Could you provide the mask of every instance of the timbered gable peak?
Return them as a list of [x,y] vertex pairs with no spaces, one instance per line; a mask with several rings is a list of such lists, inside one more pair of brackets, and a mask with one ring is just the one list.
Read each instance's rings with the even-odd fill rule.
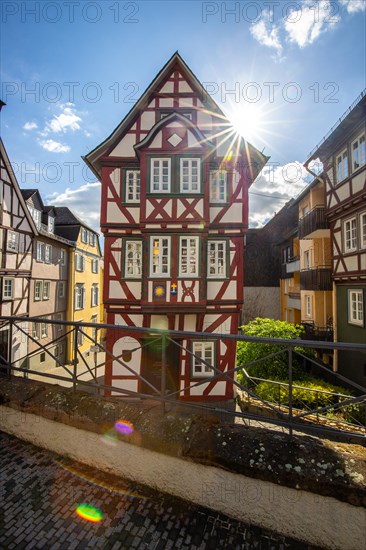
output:
[[[184,117],[192,123],[192,128],[184,121],[184,129],[186,133],[187,146],[190,150],[205,142],[209,146],[208,140],[215,141],[218,148],[227,149],[227,138],[221,136],[227,132],[228,136],[232,130],[230,122],[222,111],[178,53],[176,52],[157,75],[137,102],[108,138],[87,155],[82,158],[101,182],[101,170],[104,162],[116,159],[124,159],[128,162],[136,161],[137,145],[150,138],[155,127],[162,119],[174,115],[176,124],[179,119],[178,115]],[[251,164],[255,162],[260,170],[268,160],[260,151],[243,139],[239,148],[240,152],[245,149],[245,156],[249,158]],[[177,130],[174,137],[173,132],[167,149],[177,147],[181,135]],[[224,156],[221,150],[217,154]],[[197,136],[198,129],[202,136]],[[195,125],[197,129],[193,131]]]
[[154,125],[144,139],[135,145],[134,148],[138,155],[142,149],[161,149],[167,152],[172,151],[193,150],[191,149],[203,150],[212,149],[214,145],[200,130],[196,125],[195,125],[185,116],[176,112],[173,112],[160,120]]

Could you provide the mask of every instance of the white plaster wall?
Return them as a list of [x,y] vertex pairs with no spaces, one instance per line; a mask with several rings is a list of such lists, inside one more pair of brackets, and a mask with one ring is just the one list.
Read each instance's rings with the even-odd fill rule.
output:
[[117,442],[115,446],[107,446],[98,434],[82,430],[31,414],[24,413],[1,405],[0,410],[0,428],[6,432],[61,455],[66,454],[74,459],[102,470],[134,481],[223,513],[249,524],[257,525],[300,540],[332,550],[358,550],[365,547],[366,509],[308,492],[289,488],[265,481],[254,479],[217,468],[198,464],[162,454],[122,442]]

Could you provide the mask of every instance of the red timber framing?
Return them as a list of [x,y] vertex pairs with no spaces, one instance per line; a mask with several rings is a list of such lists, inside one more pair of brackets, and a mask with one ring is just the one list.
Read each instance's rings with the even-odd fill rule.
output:
[[[107,346],[116,358],[122,356],[124,365],[117,361],[106,363],[105,382],[132,391],[152,391],[145,381],[132,373],[131,368],[156,387],[161,383],[161,344],[154,343],[153,328],[208,333],[205,340],[183,339],[168,343],[165,353],[167,372],[167,388],[180,391],[179,399],[195,401],[225,401],[233,397],[232,385],[223,379],[209,381],[214,373],[209,364],[223,372],[235,367],[235,342],[211,339],[209,333],[237,334],[243,302],[244,236],[248,226],[248,189],[268,159],[249,143],[237,135],[229,121],[205,90],[179,54],[175,53],[153,81],[136,104],[108,138],[83,159],[102,183],[101,226],[105,240],[104,302],[109,324],[151,328],[151,338],[124,336],[121,330],[107,331]],[[198,386],[194,387],[194,382],[204,382]]]

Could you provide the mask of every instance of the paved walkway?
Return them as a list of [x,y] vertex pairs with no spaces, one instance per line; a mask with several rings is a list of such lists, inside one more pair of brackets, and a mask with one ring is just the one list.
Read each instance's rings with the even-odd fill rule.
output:
[[[288,549],[311,550],[309,547],[254,527],[249,527],[222,515],[159,493],[130,484],[55,455],[0,432],[0,550],[22,550],[41,549],[58,550],[105,549],[109,550],[126,549],[151,549],[158,550],[179,549],[192,550],[251,549],[282,550]],[[103,518],[99,523],[92,523],[78,516],[74,510],[84,502],[102,510]]]

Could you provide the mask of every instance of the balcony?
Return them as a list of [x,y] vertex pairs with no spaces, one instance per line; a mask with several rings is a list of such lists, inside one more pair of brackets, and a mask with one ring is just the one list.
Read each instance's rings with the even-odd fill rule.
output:
[[293,257],[288,259],[286,263],[282,264],[281,269],[281,279],[289,278],[293,276],[293,273],[300,271],[300,261],[299,256],[295,256]]
[[288,287],[288,297],[294,299],[300,299],[300,287],[298,286]]
[[302,324],[306,332],[300,336],[303,340],[307,340],[324,341],[329,342],[333,341],[333,326],[322,327],[318,326],[313,323],[305,321],[301,321]]
[[298,231],[299,239],[321,238],[324,237],[329,236],[328,232],[329,226],[325,216],[325,211],[324,207],[319,207],[317,206],[307,213],[303,218],[299,220]]
[[291,274],[295,272],[300,271],[300,261],[299,256],[295,256],[295,257],[290,258],[286,264],[286,272]]
[[328,291],[332,290],[332,285],[331,268],[323,266],[318,267],[306,270],[302,270],[300,273],[300,286],[301,290]]

